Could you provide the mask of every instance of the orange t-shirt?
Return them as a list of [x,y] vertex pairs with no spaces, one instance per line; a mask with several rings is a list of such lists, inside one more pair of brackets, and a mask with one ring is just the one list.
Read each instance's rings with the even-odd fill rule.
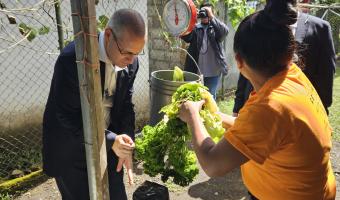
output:
[[234,125],[226,132],[225,137],[232,145],[247,157],[249,161],[241,166],[242,176],[244,182],[250,192],[255,196],[261,200],[310,200],[335,199],[336,188],[335,183],[335,179],[330,162],[331,136],[331,130],[326,113],[320,99],[311,83],[299,68],[293,63],[289,69],[276,75],[266,82],[264,85],[257,93],[253,92],[244,107],[240,110],[239,115],[236,119]]

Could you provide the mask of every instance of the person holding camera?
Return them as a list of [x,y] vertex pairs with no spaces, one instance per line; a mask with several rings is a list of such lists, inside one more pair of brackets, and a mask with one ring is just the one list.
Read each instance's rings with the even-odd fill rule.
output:
[[[216,98],[216,92],[221,73],[227,74],[228,69],[227,68],[226,58],[224,54],[222,43],[226,37],[228,33],[228,29],[227,25],[215,17],[212,10],[212,4],[208,3],[204,3],[200,5],[200,9],[198,15],[201,22],[196,25],[192,32],[188,34],[181,37],[186,43],[190,43],[188,50],[188,52],[195,60],[198,64],[199,70],[202,74],[204,78],[204,85],[208,87],[211,94]],[[199,73],[196,65],[194,61],[188,55],[186,58],[184,70],[195,73]]]

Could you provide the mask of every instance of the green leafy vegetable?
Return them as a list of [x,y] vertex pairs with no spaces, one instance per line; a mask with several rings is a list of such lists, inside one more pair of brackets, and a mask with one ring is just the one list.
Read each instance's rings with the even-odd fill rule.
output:
[[182,70],[177,66],[175,66],[174,69],[173,77],[173,81],[184,81],[184,75]]
[[[195,154],[188,146],[191,140],[191,136],[186,124],[179,119],[178,116],[179,107],[182,102],[187,100],[198,101],[209,98],[207,95],[209,94],[211,99],[208,101],[213,101],[212,105],[216,105],[206,87],[199,83],[186,83],[178,88],[172,97],[171,103],[162,108],[160,112],[164,112],[166,117],[155,126],[145,126],[142,131],[142,136],[136,139],[136,158],[144,161],[143,165],[145,173],[154,176],[161,174],[162,181],[165,182],[172,176],[174,183],[183,186],[190,184],[198,173],[196,158]],[[217,108],[213,108],[213,111],[208,109],[213,107],[204,106],[200,113],[206,128],[212,139],[216,142],[220,139],[224,132],[224,130],[220,117],[216,114]]]

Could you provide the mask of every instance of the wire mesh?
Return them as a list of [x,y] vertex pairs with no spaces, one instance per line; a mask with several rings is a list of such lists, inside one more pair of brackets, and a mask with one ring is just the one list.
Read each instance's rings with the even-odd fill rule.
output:
[[[11,173],[15,170],[20,170],[24,173],[28,173],[41,165],[42,127],[42,117],[47,99],[55,61],[59,54],[58,45],[58,34],[55,15],[54,0],[30,0],[22,1],[0,0],[0,109],[0,182],[9,178]],[[145,54],[139,57],[140,65],[140,69],[135,82],[135,93],[134,98],[135,108],[137,115],[137,121],[142,126],[148,116],[148,78],[149,74],[148,65],[148,56],[147,45],[144,50]],[[124,8],[132,8],[138,10],[142,15],[147,24],[147,0],[115,0],[113,1],[103,0],[96,7],[97,16],[104,15],[109,18],[117,9]],[[62,25],[64,32],[64,40],[72,40],[73,32],[71,13],[70,1],[64,0],[60,2],[61,4],[61,11]],[[37,31],[33,40],[29,41],[29,36],[20,33],[20,28],[24,25],[31,27]],[[50,30],[47,34],[39,34],[39,30],[46,27]]]

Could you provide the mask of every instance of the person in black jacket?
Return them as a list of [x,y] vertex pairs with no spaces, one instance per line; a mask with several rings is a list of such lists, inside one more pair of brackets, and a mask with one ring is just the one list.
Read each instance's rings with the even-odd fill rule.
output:
[[[211,94],[216,98],[216,92],[221,73],[226,74],[228,70],[223,48],[222,43],[226,37],[228,33],[228,29],[227,25],[222,22],[214,16],[212,9],[212,4],[208,3],[203,3],[200,7],[200,13],[198,17],[201,18],[201,23],[196,24],[195,28],[188,34],[181,37],[185,42],[190,43],[188,50],[188,53],[194,58],[195,63],[189,55],[186,58],[184,70],[187,71],[199,74],[202,73],[204,80],[204,85],[208,87]],[[197,63],[200,70],[198,71],[195,61]]]
[[[138,12],[130,9],[122,9],[115,12],[111,18],[105,30],[98,35],[99,43],[99,54],[105,126],[106,141],[110,199],[117,199],[122,200],[127,198],[123,181],[123,175],[122,164],[127,167],[130,182],[132,178],[132,154],[134,147],[135,112],[132,101],[133,85],[139,66],[137,56],[143,49],[146,39],[146,30],[144,20]],[[63,49],[56,62],[49,95],[43,119],[43,170],[48,176],[55,177],[59,190],[64,200],[84,200],[89,199],[89,192],[86,159],[84,143],[82,116],[75,50],[75,43],[72,42]]]
[[[297,65],[304,70],[303,71],[309,79],[315,88],[320,98],[327,113],[329,112],[328,109],[331,106],[332,102],[333,82],[336,64],[336,59],[334,46],[331,32],[331,28],[328,22],[316,17],[298,11],[298,22],[290,27],[294,34],[298,47],[297,54],[298,58]],[[248,80],[241,75],[240,75],[235,96],[235,102],[233,110],[233,115],[236,116],[247,100],[252,89],[252,86]],[[295,5],[296,7],[296,0]]]

